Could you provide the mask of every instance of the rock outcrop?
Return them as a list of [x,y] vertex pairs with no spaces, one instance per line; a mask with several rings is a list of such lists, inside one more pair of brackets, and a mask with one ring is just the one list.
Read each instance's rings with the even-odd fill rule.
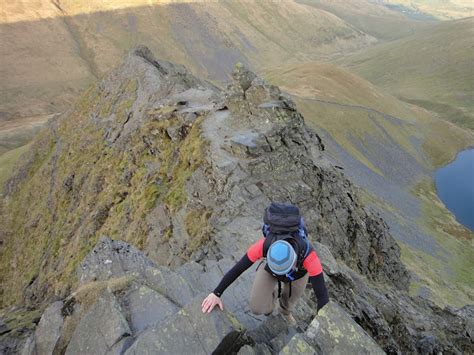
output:
[[[408,297],[409,276],[400,259],[400,250],[382,219],[364,208],[351,182],[324,157],[324,146],[318,135],[306,126],[292,99],[240,65],[236,66],[231,84],[223,91],[189,74],[184,67],[157,60],[146,47],[140,47],[132,51],[122,65],[87,93],[74,110],[55,120],[41,133],[24,165],[8,183],[4,217],[7,227],[4,256],[17,268],[8,268],[2,280],[9,294],[2,295],[4,304],[11,303],[6,296],[22,295],[25,304],[36,308],[48,300],[61,302],[45,312],[33,338],[28,336],[23,351],[54,348],[54,353],[182,353],[261,353],[366,351],[373,352],[467,352],[473,349],[471,327],[472,306],[462,310],[440,309],[427,301]],[[222,295],[226,309],[206,317],[199,312],[200,300],[215,287],[223,275],[260,235],[262,211],[272,201],[289,201],[298,205],[304,214],[310,236],[322,260],[330,296],[339,306],[332,304],[313,320],[316,307],[310,289],[295,308],[298,327],[289,329],[281,316],[255,317],[249,312],[247,299],[254,273],[251,268]],[[346,330],[340,343],[330,326],[340,323]],[[26,209],[27,197],[36,191],[38,202]],[[55,332],[40,336],[45,323]]]
[[[243,306],[244,312],[232,312],[232,306],[222,311],[216,310],[207,316],[201,312],[201,303],[206,294],[195,289],[186,281],[172,288],[162,278],[150,277],[150,275],[167,275],[171,278],[179,280],[179,275],[172,271],[154,264],[135,248],[122,242],[103,237],[78,270],[78,278],[83,281],[81,287],[63,301],[57,301],[47,308],[42,317],[32,341],[24,342],[23,354],[82,354],[86,353],[103,354],[216,354],[245,353],[256,354],[261,352],[274,353],[279,351],[283,354],[308,353],[332,353],[352,350],[384,353],[376,343],[353,321],[347,313],[335,304],[330,304],[313,321],[305,333],[297,333],[289,328],[281,316],[273,316],[268,319],[258,318],[258,325],[251,325],[248,305]],[[192,298],[180,298],[183,304],[177,303],[175,290],[191,291]],[[90,279],[90,269],[98,270],[102,268],[106,270],[101,277]],[[205,277],[208,272],[195,270],[192,279],[196,280],[197,276]],[[229,294],[243,285],[232,285]],[[299,307],[306,307],[305,311],[310,312],[310,307],[303,302]],[[126,268],[122,266],[134,264],[138,267]],[[186,273],[189,269],[182,267],[179,272]],[[250,325],[247,330],[241,321]],[[338,331],[339,327],[348,331]]]

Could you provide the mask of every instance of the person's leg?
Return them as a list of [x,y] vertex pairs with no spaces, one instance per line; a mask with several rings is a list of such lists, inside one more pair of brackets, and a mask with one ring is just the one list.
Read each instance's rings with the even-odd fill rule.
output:
[[309,277],[308,273],[303,277],[291,283],[291,297],[289,297],[289,283],[284,283],[282,294],[280,300],[280,306],[282,313],[286,314],[290,314],[294,306],[297,301],[303,294],[305,289],[308,282]]
[[264,269],[264,265],[261,265],[258,269],[254,280],[251,292],[250,299],[250,309],[253,313],[257,315],[264,314],[269,314],[273,311],[274,307],[274,300],[276,296],[274,292],[275,286],[277,284],[277,280]]

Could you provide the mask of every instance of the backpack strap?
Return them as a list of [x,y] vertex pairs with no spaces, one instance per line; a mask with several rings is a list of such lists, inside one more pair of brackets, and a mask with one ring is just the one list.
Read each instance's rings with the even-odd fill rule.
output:
[[272,233],[268,233],[265,237],[265,240],[263,244],[263,257],[267,257],[267,253],[272,243],[277,240],[277,235],[276,235]]

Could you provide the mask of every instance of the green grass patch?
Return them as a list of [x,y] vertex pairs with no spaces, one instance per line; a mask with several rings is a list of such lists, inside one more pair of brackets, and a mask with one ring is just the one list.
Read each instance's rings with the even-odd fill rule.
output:
[[[361,53],[342,59],[341,62],[349,68],[374,84],[386,89],[394,95],[415,102],[436,112],[440,112],[443,117],[457,122],[465,128],[472,128],[474,84],[472,73],[472,58],[474,54],[471,40],[474,21],[472,17],[454,21],[440,22],[436,25],[405,38],[376,46]],[[461,117],[458,112],[464,113]],[[455,117],[445,117],[451,115]]]
[[[22,336],[26,330],[34,331],[43,311],[41,307],[40,309],[31,310],[25,309],[19,309],[12,312],[4,313],[0,313],[0,317],[4,320],[6,325],[8,329],[11,329],[11,332],[7,333],[5,337],[14,336]],[[0,336],[0,341],[2,340],[3,336]]]
[[1,155],[0,156],[0,193],[3,191],[4,185],[7,180],[11,175],[14,170],[15,165],[16,165],[20,158],[29,148],[32,144],[28,144],[9,151]]
[[188,233],[191,239],[186,249],[187,256],[191,255],[195,251],[205,244],[210,241],[212,233],[212,228],[208,221],[212,213],[213,212],[204,208],[198,209],[193,209],[188,212],[185,217],[185,226]]
[[[416,185],[412,191],[422,203],[422,217],[418,222],[420,226],[427,234],[431,235],[441,248],[440,252],[435,256],[402,245],[402,259],[409,269],[417,274],[421,278],[420,283],[417,287],[424,285],[430,288],[433,292],[433,300],[440,305],[447,305],[462,306],[474,301],[474,273],[474,250],[473,246],[474,234],[458,223],[453,216],[440,201],[436,194],[434,184],[426,178]],[[417,288],[413,286],[412,291]]]

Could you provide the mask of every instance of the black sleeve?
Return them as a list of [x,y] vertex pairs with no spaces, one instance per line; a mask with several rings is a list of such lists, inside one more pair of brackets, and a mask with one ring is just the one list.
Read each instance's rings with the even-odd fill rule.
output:
[[315,276],[310,277],[309,279],[313,287],[317,300],[317,304],[318,304],[317,308],[318,312],[324,305],[328,303],[329,300],[324,278],[322,271],[321,273]]
[[233,282],[245,271],[254,263],[248,258],[246,253],[235,266],[226,273],[221,281],[218,285],[213,292],[216,296],[220,297],[227,287]]

